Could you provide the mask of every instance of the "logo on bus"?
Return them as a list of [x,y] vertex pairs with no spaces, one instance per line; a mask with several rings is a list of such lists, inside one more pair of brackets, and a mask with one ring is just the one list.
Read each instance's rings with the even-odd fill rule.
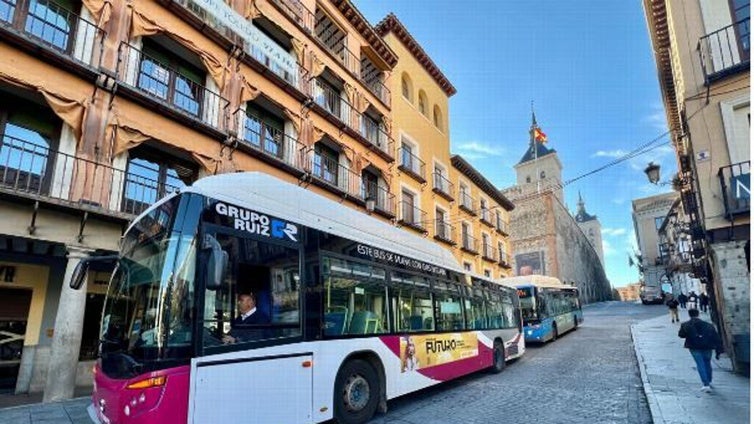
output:
[[296,225],[259,213],[242,208],[218,202],[215,206],[216,213],[232,219],[234,229],[245,231],[252,234],[280,239],[288,239],[298,243],[298,229]]

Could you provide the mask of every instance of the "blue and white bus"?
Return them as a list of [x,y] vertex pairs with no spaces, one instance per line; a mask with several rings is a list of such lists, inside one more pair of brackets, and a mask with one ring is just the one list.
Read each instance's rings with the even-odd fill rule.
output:
[[529,275],[502,279],[500,282],[517,288],[524,327],[525,342],[543,342],[557,339],[559,335],[571,330],[575,330],[583,320],[583,315],[577,287],[562,284],[557,278],[539,275]]

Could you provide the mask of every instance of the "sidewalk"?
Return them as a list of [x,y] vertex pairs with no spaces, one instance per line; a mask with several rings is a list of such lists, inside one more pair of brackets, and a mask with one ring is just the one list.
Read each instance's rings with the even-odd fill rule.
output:
[[[671,323],[668,314],[630,326],[645,392],[655,424],[726,423],[748,423],[750,411],[750,382],[748,378],[733,373],[729,358],[724,355],[718,360],[712,359],[713,378],[711,394],[699,391],[702,385],[693,359],[687,349],[683,348],[683,340],[677,336],[680,323]],[[679,312],[683,321],[689,319],[685,309]],[[709,316],[703,313],[701,317],[708,320]]]

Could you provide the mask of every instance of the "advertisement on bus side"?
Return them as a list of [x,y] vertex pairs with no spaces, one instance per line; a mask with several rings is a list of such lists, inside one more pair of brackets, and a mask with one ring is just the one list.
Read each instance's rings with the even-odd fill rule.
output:
[[401,364],[401,371],[406,372],[443,364],[478,355],[478,343],[476,334],[472,332],[458,333],[402,336],[400,340]]

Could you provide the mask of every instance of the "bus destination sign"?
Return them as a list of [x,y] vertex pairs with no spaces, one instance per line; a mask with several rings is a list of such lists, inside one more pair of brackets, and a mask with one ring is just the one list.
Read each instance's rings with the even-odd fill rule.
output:
[[444,268],[417,260],[395,253],[362,244],[357,244],[357,254],[368,257],[384,263],[430,274],[447,277],[447,272]]

